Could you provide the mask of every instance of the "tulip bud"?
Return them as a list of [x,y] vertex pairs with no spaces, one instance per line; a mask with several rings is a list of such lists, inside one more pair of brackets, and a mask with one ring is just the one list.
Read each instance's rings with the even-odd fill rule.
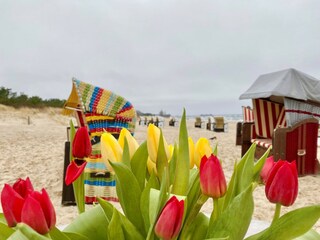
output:
[[176,197],[177,196],[172,196],[166,204],[162,210],[155,226],[155,232],[158,237],[163,239],[165,240],[169,240],[174,238],[177,237],[180,231],[182,224],[183,217],[184,211],[184,201],[182,200],[179,201]]
[[86,127],[80,127],[76,132],[76,133],[73,140],[72,147],[72,153],[75,158],[82,158],[87,157],[91,155],[92,149],[90,138]]
[[[155,163],[157,159],[159,143],[160,139],[160,129],[153,124],[149,124],[148,126],[147,133],[147,147],[149,156],[151,160]],[[169,150],[168,145],[164,137],[163,136],[164,147],[166,152],[167,158],[168,159],[170,159],[170,154]]]
[[109,161],[116,162],[121,162],[122,158],[123,151],[119,143],[115,137],[111,134],[107,132],[106,132],[101,135],[101,153],[102,159],[108,168],[109,171],[113,171],[113,170],[109,162]]
[[298,192],[298,177],[296,165],[296,162],[294,161],[290,163],[286,161],[279,160],[270,171],[266,182],[265,191],[267,197],[270,202],[274,203],[278,203],[284,206],[291,206],[294,202],[297,196]]
[[212,154],[211,155],[208,159],[206,156],[203,156],[200,167],[200,185],[202,193],[207,196],[214,198],[219,198],[223,196],[226,192],[226,180],[220,163],[218,158]]
[[124,148],[124,144],[125,140],[124,140],[126,137],[128,144],[129,149],[130,157],[131,160],[136,150],[138,149],[139,145],[136,140],[132,135],[126,128],[122,128],[122,131],[121,129],[118,141],[122,149]]
[[263,167],[260,173],[260,177],[261,177],[263,183],[265,184],[267,180],[268,175],[270,171],[275,164],[273,156],[271,156],[267,158]]
[[28,225],[36,231],[41,234],[45,234],[49,232],[55,225],[56,221],[56,217],[55,213],[54,208],[47,193],[45,189],[42,189],[41,193],[35,191],[30,194],[26,199],[22,209],[21,216],[21,221]]
[[200,163],[203,156],[205,156],[209,157],[212,153],[212,149],[208,140],[208,139],[201,137],[203,138],[199,138],[195,146],[194,153],[194,161],[196,165],[199,169],[200,166]]

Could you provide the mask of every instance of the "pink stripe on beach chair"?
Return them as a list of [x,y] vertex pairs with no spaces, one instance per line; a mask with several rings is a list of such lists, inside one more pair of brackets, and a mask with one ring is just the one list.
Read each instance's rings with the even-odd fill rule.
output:
[[253,110],[248,106],[242,106],[243,116],[243,122],[254,122]]
[[267,149],[267,148],[272,147],[272,139],[252,139],[251,141],[252,143],[256,143],[257,145]]
[[276,126],[278,118],[283,107],[283,105],[269,101],[268,101],[261,99],[253,99],[253,108],[255,123],[255,128],[257,136],[265,138],[272,138],[273,132]]

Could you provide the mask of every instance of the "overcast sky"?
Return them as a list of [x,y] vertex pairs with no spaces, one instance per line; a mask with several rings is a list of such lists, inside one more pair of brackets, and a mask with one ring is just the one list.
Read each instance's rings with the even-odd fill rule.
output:
[[220,114],[241,113],[241,105],[248,105],[250,101],[239,100],[239,95],[246,91],[259,75],[288,68],[295,68],[320,80],[320,1],[299,0],[273,1],[179,0],[57,0],[53,1],[39,0],[0,0],[0,85],[17,92],[46,99],[53,98],[67,99],[71,90],[71,81],[72,77],[112,91],[126,98],[140,111],[156,113],[162,110],[172,114],[180,114],[185,106],[188,115],[196,115],[201,113]]

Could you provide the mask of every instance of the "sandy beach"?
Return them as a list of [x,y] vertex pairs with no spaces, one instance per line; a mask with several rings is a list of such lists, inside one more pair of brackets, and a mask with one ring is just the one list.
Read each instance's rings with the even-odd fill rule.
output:
[[[35,109],[16,109],[6,106],[0,105],[0,147],[1,151],[0,160],[0,187],[3,188],[4,183],[8,183],[12,184],[17,178],[25,178],[29,176],[36,190],[46,188],[54,205],[57,215],[57,225],[63,225],[67,224],[77,216],[77,210],[75,206],[61,206],[63,178],[64,144],[67,138],[66,128],[69,124],[71,118],[60,114],[59,110],[50,108],[41,110]],[[210,140],[213,145],[218,143],[218,156],[222,161],[227,181],[230,179],[233,169],[234,162],[240,159],[240,146],[235,146],[236,126],[236,122],[228,122],[228,132],[224,133],[219,133],[203,129],[195,128],[193,118],[187,121],[189,134],[195,142],[201,137],[205,137],[209,138],[216,137],[214,140]],[[316,176],[307,176],[299,178],[299,191],[297,199],[294,205],[288,208],[282,207],[282,214],[290,210],[309,205],[320,203],[320,174]],[[264,186],[258,186],[254,193],[255,208],[254,212],[253,219],[268,222],[272,219],[275,206],[266,199],[264,191]],[[163,128],[163,133],[168,143],[173,144],[178,138],[179,127],[170,127],[166,121]],[[139,126],[137,123],[135,135],[136,139],[140,143],[146,139],[147,130],[147,126]],[[205,213],[210,213],[212,209],[212,202],[208,201],[202,209]],[[320,233],[320,220],[313,227]],[[28,117],[30,117],[30,123],[28,126]],[[120,206],[116,202],[115,205]]]

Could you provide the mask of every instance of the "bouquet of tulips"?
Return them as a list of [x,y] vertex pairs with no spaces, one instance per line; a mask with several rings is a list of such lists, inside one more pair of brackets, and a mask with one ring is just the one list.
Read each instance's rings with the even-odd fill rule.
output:
[[[34,191],[30,179],[19,180],[12,186],[5,184],[1,194],[1,201],[4,213],[0,217],[0,239],[52,239],[67,240],[78,239],[82,240],[95,239],[130,239],[134,240],[153,239],[184,239],[244,239],[251,221],[254,208],[253,192],[258,184],[265,184],[266,197],[275,205],[274,218],[269,227],[262,231],[245,239],[251,240],[260,239],[319,239],[320,235],[311,229],[320,217],[320,205],[309,206],[297,209],[280,216],[280,207],[294,204],[298,191],[298,178],[295,162],[280,161],[274,162],[272,157],[267,158],[268,152],[256,162],[254,158],[255,144],[234,166],[234,173],[227,184],[218,154],[217,147],[212,148],[207,140],[201,137],[195,145],[187,133],[185,111],[181,121],[178,141],[172,148],[168,145],[160,129],[153,125],[148,126],[147,140],[139,146],[131,135],[123,129],[118,140],[114,139],[110,134],[104,133],[101,138],[101,156],[116,179],[117,193],[123,212],[119,211],[110,203],[102,199],[90,210],[86,210],[83,201],[83,180],[81,180],[86,157],[90,154],[91,148],[86,130],[78,130],[74,137],[72,150],[74,157],[67,171],[66,182],[74,185],[80,215],[61,231],[55,225],[55,213],[47,193],[44,189],[40,192]],[[201,208],[208,198],[213,198],[213,211],[209,216],[201,212]]]

